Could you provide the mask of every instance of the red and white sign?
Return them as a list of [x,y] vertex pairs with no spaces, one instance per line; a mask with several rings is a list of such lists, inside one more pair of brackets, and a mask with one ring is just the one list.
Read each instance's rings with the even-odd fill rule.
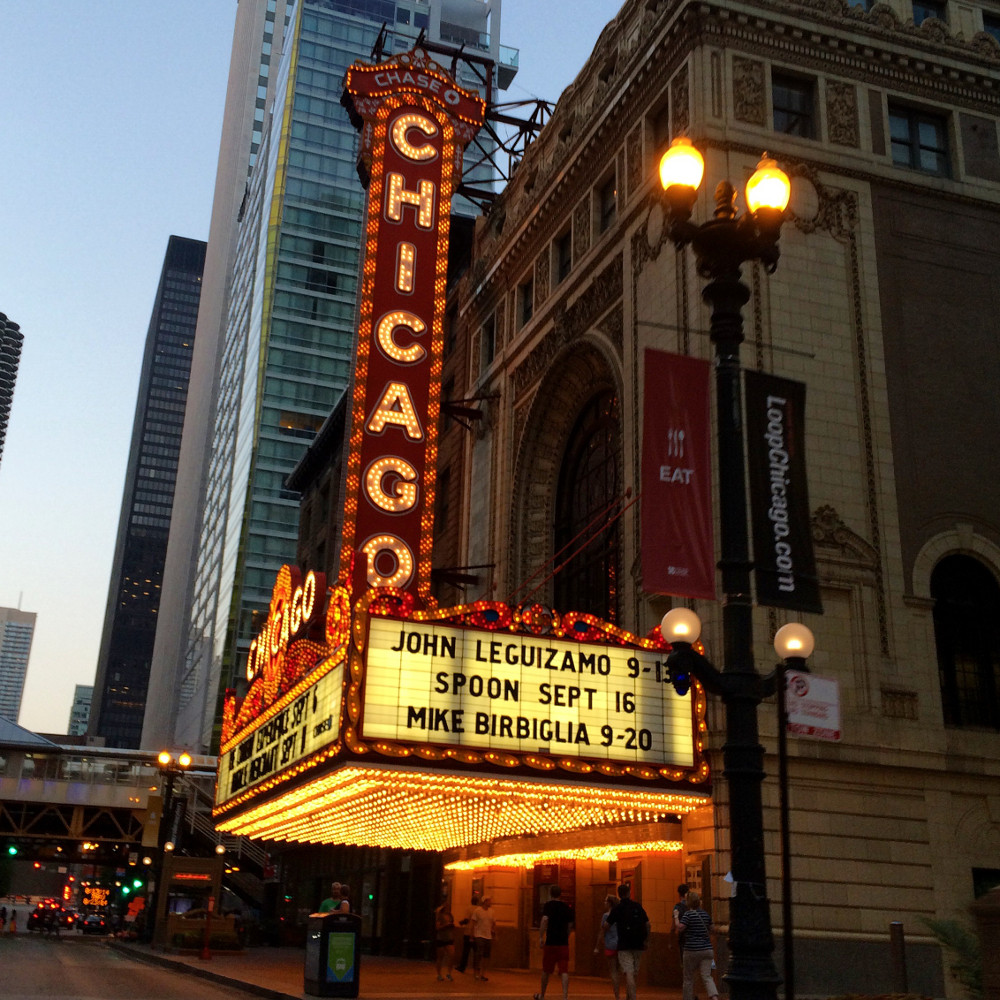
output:
[[714,545],[712,521],[709,410],[709,362],[649,349],[645,351],[644,409],[642,467],[642,533],[643,587],[647,592],[711,599],[716,597]]
[[825,678],[809,673],[787,670],[785,674],[786,684],[787,733],[794,735],[829,741],[841,741],[839,682],[834,679]]
[[484,104],[478,96],[461,88],[419,49],[378,65],[354,64],[345,77],[345,96],[353,122],[361,128],[361,174],[368,179],[367,220],[351,417],[347,453],[346,500],[342,532],[341,579],[349,582],[355,599],[371,587],[393,587],[426,601],[430,595],[430,567],[450,209],[453,190],[461,175],[462,152],[484,120]]

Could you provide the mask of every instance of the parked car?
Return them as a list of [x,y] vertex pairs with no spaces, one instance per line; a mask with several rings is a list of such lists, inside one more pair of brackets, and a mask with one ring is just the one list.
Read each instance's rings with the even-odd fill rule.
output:
[[107,932],[108,928],[106,920],[103,915],[95,913],[91,913],[84,918],[81,929],[84,934],[103,934]]

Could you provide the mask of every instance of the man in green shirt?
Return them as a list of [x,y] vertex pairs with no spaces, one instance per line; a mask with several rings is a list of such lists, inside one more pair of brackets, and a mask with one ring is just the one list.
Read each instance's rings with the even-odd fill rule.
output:
[[335,912],[340,910],[342,899],[340,882],[333,882],[331,888],[331,896],[323,901],[320,905],[318,912],[322,913]]

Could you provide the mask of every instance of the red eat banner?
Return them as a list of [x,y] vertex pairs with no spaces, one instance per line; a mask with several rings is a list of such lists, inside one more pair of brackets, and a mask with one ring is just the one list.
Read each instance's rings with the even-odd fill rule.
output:
[[695,598],[716,598],[714,544],[712,522],[709,404],[710,363],[702,360],[649,349],[645,351],[643,443],[641,479],[642,483],[642,556],[643,586],[646,591]]

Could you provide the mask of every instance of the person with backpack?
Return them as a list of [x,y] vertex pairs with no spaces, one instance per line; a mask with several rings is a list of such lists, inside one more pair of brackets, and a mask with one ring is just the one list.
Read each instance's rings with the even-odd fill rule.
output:
[[712,969],[714,965],[714,955],[711,942],[712,921],[708,913],[701,908],[701,898],[697,892],[689,892],[685,901],[687,908],[680,919],[685,930],[682,941],[683,951],[683,981],[682,994],[683,1000],[694,1000],[694,982],[695,972],[699,974],[705,987],[707,997],[712,1000],[718,997],[718,990],[712,976]]
[[594,950],[595,955],[603,952],[606,960],[609,975],[612,985],[614,1000],[620,1000],[619,987],[620,971],[617,958],[618,950],[618,931],[617,926],[609,925],[608,920],[611,910],[617,905],[617,898],[612,895],[607,895],[605,901],[605,906],[600,925]]
[[627,1000],[636,1000],[636,980],[642,953],[646,946],[650,932],[650,922],[645,910],[636,902],[631,899],[630,885],[624,884],[618,887],[619,903],[612,910],[606,919],[608,924],[618,927],[618,963],[625,980]]

